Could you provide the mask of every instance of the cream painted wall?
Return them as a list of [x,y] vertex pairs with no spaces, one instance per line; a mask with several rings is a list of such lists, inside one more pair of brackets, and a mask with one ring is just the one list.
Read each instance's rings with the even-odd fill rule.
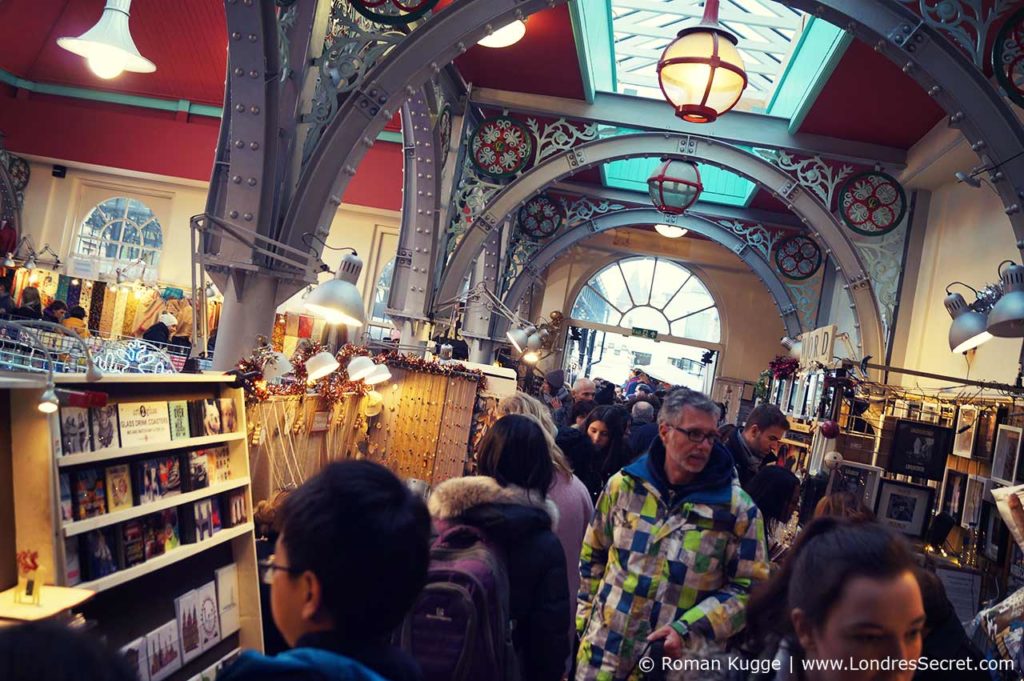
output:
[[[920,270],[915,281],[904,282],[908,293],[913,295],[912,305],[902,305],[898,323],[907,333],[906,349],[893,356],[893,365],[937,374],[967,378],[985,380],[1013,383],[1017,373],[1022,339],[994,339],[978,348],[970,362],[963,355],[950,353],[948,335],[951,320],[943,305],[946,286],[954,280],[962,281],[976,288],[997,280],[997,266],[1002,260],[1019,258],[1009,221],[998,198],[985,186],[976,189],[956,182],[949,182],[933,189],[929,209],[929,216],[919,256]],[[907,386],[938,387],[949,383],[894,375],[889,379]],[[960,287],[956,287],[970,303],[973,294]]]
[[628,229],[603,233],[575,246],[552,264],[545,274],[545,292],[538,308],[535,300],[534,312],[548,313],[553,310],[561,310],[568,316],[574,301],[571,297],[597,269],[620,258],[638,255],[660,255],[700,270],[702,279],[717,302],[722,323],[722,341],[724,348],[716,370],[718,376],[754,381],[780,351],[779,339],[784,335],[784,327],[778,310],[767,289],[736,255],[714,242],[689,238],[669,240],[652,232]]
[[[207,191],[206,183],[57,161],[30,157],[31,177],[25,193],[25,204],[22,215],[23,233],[31,235],[37,249],[48,243],[66,263],[72,251],[78,225],[98,202],[116,196],[128,196],[142,201],[154,211],[163,228],[164,242],[157,278],[162,283],[191,290],[190,217],[204,211]],[[373,289],[381,270],[396,253],[401,216],[399,212],[343,204],[338,210],[327,242],[333,247],[355,247],[364,261],[363,273],[358,283],[368,307],[372,301]],[[342,253],[325,249],[324,260],[333,270],[339,264]],[[67,166],[66,178],[56,178],[50,173],[54,162]],[[279,309],[298,311],[301,307],[299,295],[283,304]],[[328,279],[331,275],[323,274],[321,280]]]

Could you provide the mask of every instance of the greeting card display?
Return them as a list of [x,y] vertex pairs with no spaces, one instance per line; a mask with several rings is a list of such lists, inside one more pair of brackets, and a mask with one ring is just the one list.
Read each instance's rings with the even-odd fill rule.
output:
[[200,620],[198,604],[198,594],[197,590],[191,590],[175,599],[176,618],[182,653],[182,661],[186,663],[198,656],[202,651],[200,636]]
[[172,401],[168,403],[171,434],[172,440],[188,439],[191,435],[189,420],[188,405],[186,401]]
[[193,437],[198,437],[206,434],[204,425],[205,415],[205,400],[190,400],[186,402],[187,408],[190,431]]
[[238,418],[234,400],[230,398],[219,398],[218,403],[220,417],[221,433],[230,433],[237,432],[238,428]]
[[245,494],[244,490],[236,490],[222,495],[222,510],[221,519],[224,527],[229,528],[245,523],[248,520],[246,511]]
[[219,620],[219,611],[217,599],[215,582],[211,581],[197,589],[198,599],[200,642],[203,651],[208,650],[221,640],[221,632]]
[[120,525],[120,538],[118,556],[120,565],[124,568],[130,567],[144,562],[146,558],[144,524],[140,519],[126,521]]
[[80,407],[61,407],[59,411],[61,436],[61,450],[64,455],[74,454],[92,451],[92,436],[90,426],[88,409]]
[[[89,580],[95,580],[113,573],[117,571],[118,567],[114,551],[116,545],[113,539],[112,532],[113,528],[107,527],[85,533],[83,541],[84,566],[85,578]],[[83,559],[80,553],[80,560]]]
[[193,506],[195,534],[196,541],[201,541],[209,538],[213,536],[212,508],[209,498],[195,502]]
[[215,484],[231,480],[230,453],[226,446],[225,446],[205,450],[207,454],[207,460],[208,473],[211,483]]
[[100,407],[94,407],[89,409],[95,449],[115,448],[120,447],[120,441],[118,419],[118,407],[115,403]]
[[147,651],[150,681],[160,681],[182,667],[182,663],[179,642],[178,626],[174,619],[147,635]]
[[208,462],[208,456],[205,450],[194,450],[186,453],[184,466],[185,474],[183,481],[183,486],[185,491],[193,491],[205,488],[209,485]]
[[75,475],[74,499],[75,511],[75,518],[80,520],[105,514],[107,510],[106,501],[105,482],[99,471],[92,469],[79,470]]
[[170,424],[169,415],[166,403],[161,402],[118,403],[118,413],[121,444],[122,448],[170,441]]
[[181,493],[182,482],[181,478],[180,461],[177,456],[167,456],[159,458],[145,460],[135,464],[135,484],[139,504],[148,503]]
[[149,668],[145,637],[141,637],[119,649],[121,654],[125,657],[129,666],[135,673],[135,678],[139,681],[149,681]]
[[148,560],[154,557],[161,555],[165,552],[165,530],[162,515],[157,514],[143,518],[143,523],[144,543],[145,559]]
[[73,586],[79,584],[82,580],[79,553],[79,537],[70,537],[65,540],[65,586]]
[[216,580],[216,589],[219,608],[219,618],[222,636],[226,637],[240,630],[240,616],[238,594],[238,574],[237,565],[231,564],[215,570]]
[[163,537],[165,552],[179,547],[181,543],[179,531],[179,525],[178,512],[177,508],[164,509],[159,513],[154,515],[159,518],[163,528]]
[[69,473],[61,472],[59,476],[61,519],[66,522],[74,519],[73,511],[72,488],[71,477]]
[[217,399],[208,399],[204,401],[203,410],[203,431],[206,436],[217,435],[222,434],[223,432],[220,410]]
[[106,467],[106,486],[108,511],[112,512],[133,507],[132,487],[130,477],[130,471],[128,463]]
[[901,419],[896,424],[891,451],[888,470],[894,473],[933,480],[942,480],[947,456],[952,446],[953,433],[951,429],[933,424]]

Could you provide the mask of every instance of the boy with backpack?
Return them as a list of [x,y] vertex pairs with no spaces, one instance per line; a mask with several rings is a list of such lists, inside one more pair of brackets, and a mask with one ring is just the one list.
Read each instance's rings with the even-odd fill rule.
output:
[[273,658],[248,651],[218,676],[218,681],[288,680],[345,681],[421,681],[421,673],[414,659],[389,644],[390,637],[420,592],[426,578],[431,519],[422,501],[385,467],[366,461],[344,461],[330,464],[288,496],[281,509],[275,555],[260,564],[263,580],[271,586],[271,607],[274,623],[292,649]]

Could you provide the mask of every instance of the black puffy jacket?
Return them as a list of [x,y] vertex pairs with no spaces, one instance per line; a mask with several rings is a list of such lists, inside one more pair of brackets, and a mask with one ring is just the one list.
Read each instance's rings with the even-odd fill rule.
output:
[[464,524],[479,528],[505,552],[510,585],[510,616],[515,622],[513,642],[522,666],[522,678],[532,681],[559,681],[565,673],[565,662],[569,653],[569,602],[564,551],[553,529],[557,523],[558,511],[552,502],[513,486],[502,488],[493,478],[479,476],[449,480],[438,486],[428,500],[432,517],[446,525]]

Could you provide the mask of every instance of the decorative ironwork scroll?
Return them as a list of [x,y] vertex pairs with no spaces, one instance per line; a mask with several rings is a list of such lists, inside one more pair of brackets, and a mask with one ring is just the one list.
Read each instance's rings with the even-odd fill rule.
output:
[[781,169],[791,173],[799,184],[815,193],[825,204],[831,210],[837,187],[854,171],[853,167],[846,164],[837,167],[826,162],[819,155],[812,158],[799,159],[784,150],[757,148],[755,152]]
[[989,33],[997,19],[1013,5],[1012,0],[898,0],[919,14],[927,25],[949,36],[952,42],[969,55],[979,69],[984,67]]

